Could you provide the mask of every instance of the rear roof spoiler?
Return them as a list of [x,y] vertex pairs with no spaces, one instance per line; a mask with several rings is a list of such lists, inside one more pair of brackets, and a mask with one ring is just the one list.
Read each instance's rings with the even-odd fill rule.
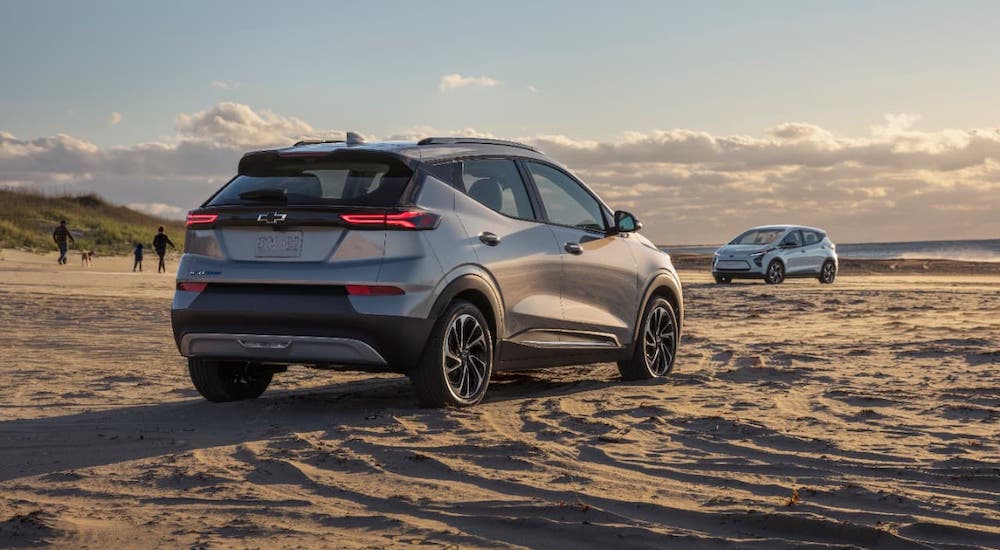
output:
[[521,143],[512,141],[495,139],[470,137],[428,137],[419,141],[416,145],[441,145],[464,144],[474,144],[493,145],[513,147],[524,149],[539,153],[539,150],[531,146]]

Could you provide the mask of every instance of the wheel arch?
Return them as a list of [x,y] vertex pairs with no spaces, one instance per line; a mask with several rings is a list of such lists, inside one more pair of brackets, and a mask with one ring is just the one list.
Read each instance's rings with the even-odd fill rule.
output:
[[640,307],[635,319],[633,332],[632,345],[634,345],[642,321],[642,317],[652,297],[662,297],[670,303],[677,318],[678,328],[678,333],[682,332],[684,320],[684,305],[680,282],[673,276],[667,273],[659,273],[647,284]]
[[499,294],[487,280],[481,276],[474,274],[464,274],[452,281],[442,290],[431,309],[429,319],[436,319],[440,317],[448,306],[457,299],[465,300],[476,306],[486,319],[491,332],[494,345],[500,341],[504,322],[502,304]]

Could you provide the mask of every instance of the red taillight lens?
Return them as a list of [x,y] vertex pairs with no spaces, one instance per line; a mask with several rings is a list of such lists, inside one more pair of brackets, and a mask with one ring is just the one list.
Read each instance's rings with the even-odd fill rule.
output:
[[217,214],[194,214],[188,213],[186,220],[186,226],[189,227],[196,225],[204,225],[214,223],[218,219],[219,215]]
[[178,282],[177,285],[177,291],[200,292],[204,291],[207,287],[207,283],[201,282]]
[[404,290],[398,287],[385,285],[346,285],[346,288],[348,295],[366,296],[378,296],[401,295],[405,294]]
[[382,214],[341,214],[341,219],[351,225],[363,227],[410,230],[433,229],[437,224],[440,217],[435,214],[418,210]]

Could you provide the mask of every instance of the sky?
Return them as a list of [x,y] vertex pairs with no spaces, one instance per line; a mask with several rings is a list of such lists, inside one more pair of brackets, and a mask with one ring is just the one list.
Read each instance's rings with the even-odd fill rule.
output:
[[614,207],[635,211],[651,240],[666,244],[721,243],[749,225],[793,222],[821,226],[840,242],[1000,237],[1000,32],[1000,2],[870,2],[553,2],[309,2],[0,2],[0,185],[58,192],[98,192],[116,202],[169,217],[181,217],[229,179],[242,151],[287,144],[301,137],[336,137],[351,129],[372,139],[454,134],[491,136],[530,142],[569,167]]

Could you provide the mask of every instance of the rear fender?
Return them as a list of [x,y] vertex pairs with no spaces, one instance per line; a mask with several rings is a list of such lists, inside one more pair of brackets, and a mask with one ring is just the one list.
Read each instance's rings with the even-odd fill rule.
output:
[[498,341],[502,339],[504,332],[504,312],[502,298],[491,279],[487,275],[468,271],[457,276],[447,283],[440,292],[432,308],[428,320],[436,320],[441,316],[452,301],[460,294],[467,291],[473,291],[485,298],[491,310],[482,312],[486,317],[491,317],[495,325],[494,341]]

